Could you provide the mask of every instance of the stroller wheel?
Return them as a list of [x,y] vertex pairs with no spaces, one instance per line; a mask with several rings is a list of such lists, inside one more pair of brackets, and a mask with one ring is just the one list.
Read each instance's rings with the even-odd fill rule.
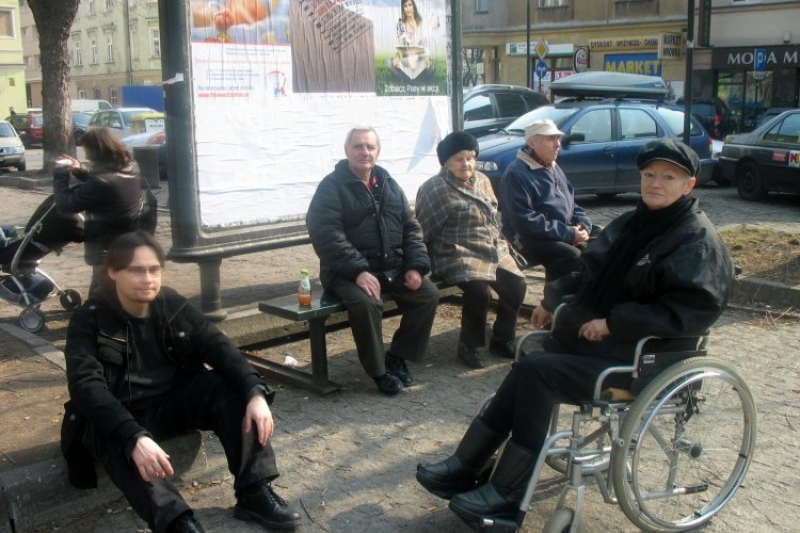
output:
[[21,312],[18,320],[21,327],[27,331],[34,333],[38,332],[43,328],[45,321],[44,313],[39,309],[35,307],[28,307]]
[[79,292],[75,290],[71,289],[66,289],[61,292],[59,296],[59,300],[61,305],[63,309],[68,310],[72,310],[78,307],[82,302],[82,298]]

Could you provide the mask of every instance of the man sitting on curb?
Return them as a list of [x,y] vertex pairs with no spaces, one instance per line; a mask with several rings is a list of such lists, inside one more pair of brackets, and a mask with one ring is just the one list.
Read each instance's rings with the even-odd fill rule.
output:
[[134,509],[154,533],[203,533],[203,529],[169,477],[175,474],[169,457],[156,441],[195,429],[214,430],[224,448],[237,497],[235,517],[255,521],[270,529],[294,529],[302,520],[274,491],[269,483],[279,476],[269,438],[273,432],[273,418],[268,404],[274,396],[254,369],[224,335],[174,291],[160,285],[165,258],[162,248],[149,234],[139,231],[121,235],[110,242],[106,263],[110,284],[103,285],[98,295],[75,312],[69,323],[65,351],[69,397],[62,429],[62,448],[68,463],[70,482],[81,489],[97,486],[93,461],[97,459]]

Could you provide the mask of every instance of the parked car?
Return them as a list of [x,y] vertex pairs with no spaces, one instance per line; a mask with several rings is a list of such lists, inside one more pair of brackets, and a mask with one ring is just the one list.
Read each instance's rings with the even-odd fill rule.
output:
[[71,114],[72,120],[74,143],[79,146],[81,139],[86,130],[93,115],[93,113],[89,112],[73,111]]
[[94,113],[87,128],[87,130],[99,127],[108,127],[121,139],[136,133],[133,129],[134,118],[141,114],[150,113],[156,113],[156,111],[150,108],[140,107],[125,107],[107,110],[101,110]]
[[19,171],[26,171],[25,146],[12,125],[7,121],[0,121],[0,168],[7,168],[13,166]]
[[479,137],[500,131],[518,117],[538,107],[550,103],[545,96],[527,87],[508,85],[489,84],[477,86],[465,92],[463,99],[464,115],[464,130],[474,136]]
[[[712,98],[693,98],[691,102],[691,112],[700,122],[712,138],[724,140],[725,136],[739,131],[739,126],[738,121],[725,101],[717,97]],[[683,98],[678,98],[675,103],[678,107],[685,108],[685,102]]]
[[748,200],[763,200],[769,192],[784,192],[800,194],[800,109],[794,109],[781,114],[749,133],[727,136],[720,156],[719,163],[723,176],[735,182],[739,197]]
[[794,109],[789,107],[776,107],[772,108],[768,108],[756,118],[755,127],[758,127],[766,123],[782,113],[786,111]]
[[[479,154],[476,167],[490,178],[496,193],[503,173],[525,143],[524,128],[538,119],[552,119],[564,134],[558,162],[575,189],[576,194],[596,194],[603,196],[640,191],[640,175],[636,162],[636,156],[643,145],[659,137],[669,137],[682,140],[684,113],[655,102],[608,100],[572,100],[541,107],[524,115],[510,124],[503,133],[483,137],[479,141]],[[692,119],[690,131],[690,144],[700,157],[702,170],[697,178],[700,184],[710,182],[715,162],[711,158],[711,138],[697,120]]]
[[154,132],[147,132],[129,136],[121,140],[135,159],[135,149],[138,147],[158,147],[158,157],[159,177],[160,181],[165,181],[168,179],[167,168],[167,154],[166,131],[163,130]]
[[43,141],[43,114],[29,112],[27,113],[17,113],[6,118],[6,121],[9,122],[16,131],[24,145],[28,147],[35,144],[41,144]]

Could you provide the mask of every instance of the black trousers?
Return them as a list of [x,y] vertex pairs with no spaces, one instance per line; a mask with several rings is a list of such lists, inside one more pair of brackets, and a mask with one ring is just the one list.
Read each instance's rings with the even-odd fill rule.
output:
[[[225,452],[230,472],[235,476],[234,490],[238,493],[244,488],[256,483],[269,481],[279,476],[274,454],[269,440],[263,448],[258,442],[256,433],[244,434],[242,427],[246,405],[240,394],[232,390],[217,372],[205,372],[182,377],[168,393],[131,411],[138,422],[150,432],[156,442],[195,429],[212,430],[219,438]],[[132,507],[154,533],[162,533],[177,516],[191,509],[169,479],[151,479],[148,483],[142,479],[136,466],[124,452],[102,435],[95,435],[89,446],[90,451],[100,462],[112,481],[121,490]]]
[[458,284],[463,292],[463,301],[460,340],[467,345],[473,347],[481,347],[485,345],[485,324],[492,295],[490,288],[498,294],[497,314],[493,327],[493,336],[502,341],[513,341],[515,338],[518,313],[526,294],[527,286],[524,278],[503,269],[497,269],[495,281],[475,280]]
[[[422,360],[425,356],[438,301],[438,290],[435,284],[427,278],[423,278],[422,284],[417,290],[413,291],[405,287],[403,276],[399,276],[387,284],[382,283],[382,292],[390,294],[396,303],[402,315],[400,325],[393,336],[389,350],[393,356],[412,361]],[[341,299],[348,311],[350,324],[359,358],[363,368],[370,377],[379,377],[385,373],[385,352],[382,327],[384,304],[368,295],[352,281],[339,279],[328,290]]]
[[[549,352],[528,355],[512,365],[511,370],[498,389],[494,398],[481,416],[489,427],[502,434],[510,433],[516,443],[536,453],[540,451],[547,436],[553,407],[559,403],[579,405],[592,397],[596,378],[608,367],[621,365],[621,361],[586,355],[573,355]],[[605,386],[629,387],[630,376],[617,376],[605,379]]]
[[548,240],[533,240],[525,242],[521,253],[530,266],[541,265],[545,268],[545,280],[549,281],[570,273],[578,268],[581,250],[574,246],[565,242]]

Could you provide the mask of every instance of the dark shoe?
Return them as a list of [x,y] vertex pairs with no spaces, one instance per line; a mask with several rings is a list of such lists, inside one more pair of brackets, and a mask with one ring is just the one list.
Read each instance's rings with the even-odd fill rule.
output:
[[475,347],[471,347],[460,341],[459,342],[457,352],[457,358],[463,362],[467,366],[471,368],[484,368],[485,364],[483,359]]
[[385,362],[387,373],[394,375],[400,380],[405,387],[412,385],[415,382],[407,367],[405,360],[394,356],[388,353],[386,355]]
[[254,487],[248,487],[238,496],[234,511],[234,517],[244,521],[253,521],[269,529],[294,529],[302,523],[300,514],[290,509],[288,503],[276,494],[269,483],[261,483]]
[[390,373],[386,373],[381,376],[373,378],[380,392],[390,396],[395,395],[403,390],[403,384],[399,378]]
[[483,485],[472,491],[455,495],[450,502],[449,508],[465,521],[470,524],[480,522],[485,518],[499,519],[503,518],[512,519],[516,517],[537,457],[536,454],[510,440],[507,444],[502,455],[499,459],[494,473],[489,483]]
[[455,453],[443,461],[438,463],[427,465],[417,464],[416,480],[427,490],[433,494],[444,499],[450,499],[457,494],[473,490],[481,480],[485,478],[493,465],[492,456],[503,441],[508,436],[500,434],[491,429],[479,417],[474,419],[461,441]]
[[516,348],[515,341],[505,341],[492,336],[489,345],[489,352],[499,356],[511,359],[515,359],[515,352]]
[[167,533],[205,533],[204,529],[201,526],[194,518],[191,512],[185,512],[171,522],[167,529]]

